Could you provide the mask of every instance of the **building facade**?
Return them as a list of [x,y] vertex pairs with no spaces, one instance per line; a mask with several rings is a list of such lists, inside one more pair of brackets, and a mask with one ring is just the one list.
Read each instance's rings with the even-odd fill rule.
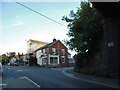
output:
[[45,42],[44,42],[36,40],[29,39],[27,42],[27,54],[32,53],[37,49],[49,43]]
[[37,59],[37,63],[41,66],[58,66],[63,67],[68,66],[68,50],[66,46],[59,40],[53,39],[53,42],[46,45],[37,49],[38,50],[35,50],[36,55]]

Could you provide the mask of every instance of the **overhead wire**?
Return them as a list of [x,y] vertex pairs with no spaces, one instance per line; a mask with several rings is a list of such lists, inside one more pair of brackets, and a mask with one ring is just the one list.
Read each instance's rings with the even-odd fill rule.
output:
[[21,4],[21,3],[14,0],[11,0],[18,4],[34,12],[50,20],[56,23],[65,27],[66,27],[66,26],[55,20],[45,15],[44,15],[37,11],[25,5]]

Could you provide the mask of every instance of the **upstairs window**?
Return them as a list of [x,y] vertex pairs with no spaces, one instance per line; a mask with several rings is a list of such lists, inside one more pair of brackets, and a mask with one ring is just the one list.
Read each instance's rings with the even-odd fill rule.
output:
[[65,57],[63,56],[61,56],[61,59],[62,63],[65,63]]
[[52,54],[56,54],[56,48],[52,48]]
[[43,53],[45,53],[45,49],[43,49]]
[[63,49],[61,49],[61,54],[64,55],[65,55],[65,50]]

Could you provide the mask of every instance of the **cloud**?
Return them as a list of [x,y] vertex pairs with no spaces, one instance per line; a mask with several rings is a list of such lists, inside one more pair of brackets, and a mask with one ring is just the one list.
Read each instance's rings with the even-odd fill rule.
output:
[[14,26],[19,26],[23,25],[23,21],[18,20],[16,21],[11,25]]

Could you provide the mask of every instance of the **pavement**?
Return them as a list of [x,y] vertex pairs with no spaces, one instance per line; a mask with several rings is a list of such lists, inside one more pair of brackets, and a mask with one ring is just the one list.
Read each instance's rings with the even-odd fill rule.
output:
[[95,76],[84,74],[79,73],[75,72],[74,72],[73,68],[68,68],[70,69],[65,69],[65,72],[69,74],[73,77],[77,77],[75,78],[78,79],[88,82],[99,84],[110,87],[111,88],[115,88],[120,89],[120,80],[116,79],[108,78]]

